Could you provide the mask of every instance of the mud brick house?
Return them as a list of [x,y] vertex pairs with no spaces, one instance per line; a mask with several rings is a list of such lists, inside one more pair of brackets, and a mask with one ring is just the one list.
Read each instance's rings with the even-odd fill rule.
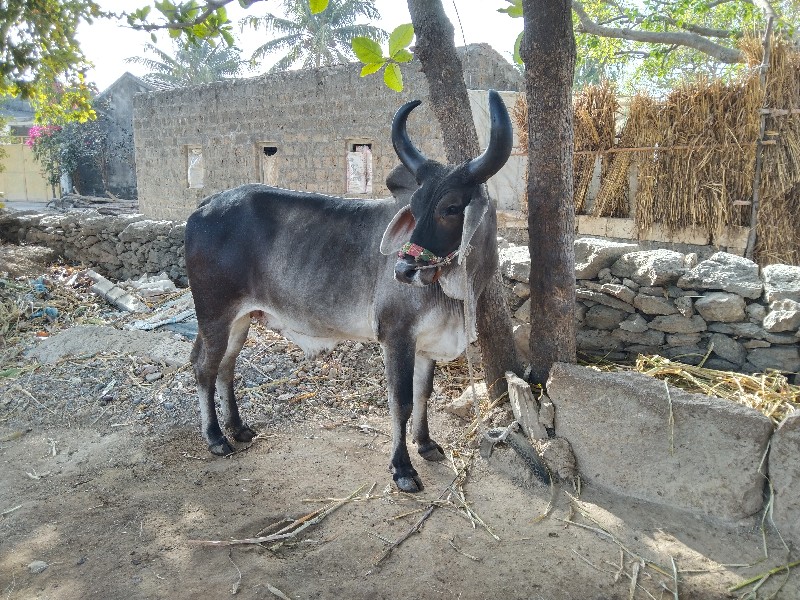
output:
[[[360,77],[360,65],[352,64],[309,70],[300,70],[136,95],[133,120],[139,205],[141,212],[151,218],[184,220],[205,196],[243,183],[262,182],[281,187],[355,197],[386,197],[385,176],[398,163],[390,139],[390,124],[395,111],[408,100],[419,99],[424,103],[410,116],[408,130],[415,144],[432,159],[445,160],[440,129],[428,103],[428,85],[418,63],[412,62],[404,67],[405,90],[399,94],[385,87],[380,76]],[[503,96],[511,111],[522,82],[518,70],[488,45],[482,44],[460,48],[466,81],[481,144],[485,145],[489,134],[486,90],[509,91]],[[499,205],[518,203],[524,187],[524,160],[514,156],[504,170],[494,178],[492,191]]]
[[137,188],[134,147],[133,142],[133,100],[136,94],[152,91],[154,87],[128,72],[126,72],[95,98],[94,105],[98,114],[98,121],[105,137],[103,154],[98,164],[83,164],[79,166],[80,192],[87,195],[102,196],[110,195],[122,199],[136,200],[137,196]]

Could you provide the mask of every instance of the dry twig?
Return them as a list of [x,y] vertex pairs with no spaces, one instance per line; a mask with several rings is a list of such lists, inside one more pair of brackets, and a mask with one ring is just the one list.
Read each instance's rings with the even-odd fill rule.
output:
[[274,534],[252,538],[225,540],[188,540],[190,544],[205,546],[224,547],[236,545],[261,544],[280,541],[296,537],[300,532],[318,523],[359,494],[367,486],[364,484],[347,497],[341,500],[301,517]]

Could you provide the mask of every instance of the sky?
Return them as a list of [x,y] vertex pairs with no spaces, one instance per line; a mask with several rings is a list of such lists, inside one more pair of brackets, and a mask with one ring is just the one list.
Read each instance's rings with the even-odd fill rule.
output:
[[[126,71],[142,77],[148,70],[141,65],[125,62],[125,58],[133,56],[153,56],[144,51],[145,44],[151,41],[149,33],[132,30],[120,21],[99,20],[90,25],[83,22],[79,28],[78,37],[84,52],[94,67],[88,74],[88,79],[96,84],[100,91],[104,90]],[[515,39],[522,26],[521,19],[512,19],[503,13],[498,13],[496,9],[508,6],[507,0],[442,0],[447,14],[454,26],[456,45],[485,42],[510,60]],[[234,31],[238,40],[237,44],[243,51],[243,58],[249,58],[253,51],[265,41],[266,32],[248,29],[239,34],[238,20],[247,14],[261,15],[271,12],[281,15],[281,0],[268,0],[258,3],[248,11],[242,10],[234,0],[228,7],[229,18],[234,22]],[[373,24],[390,31],[398,25],[411,22],[406,3],[402,0],[376,0],[376,5],[382,16],[381,20]],[[153,3],[146,0],[100,0],[99,4],[105,9],[114,11],[131,10]],[[159,32],[157,47],[171,54],[172,49],[167,32]],[[270,65],[265,63],[263,67],[247,75],[252,76],[265,72]]]

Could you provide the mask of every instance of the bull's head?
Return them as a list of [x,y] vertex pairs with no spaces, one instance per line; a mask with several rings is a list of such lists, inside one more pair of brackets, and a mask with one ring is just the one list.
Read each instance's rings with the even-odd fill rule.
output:
[[459,263],[463,262],[468,246],[488,209],[489,203],[483,184],[501,169],[510,156],[513,136],[512,125],[506,108],[498,93],[491,89],[489,93],[491,128],[489,144],[481,155],[458,166],[446,166],[425,157],[410,141],[406,129],[406,121],[411,111],[420,104],[419,100],[407,103],[398,110],[392,123],[392,141],[399,159],[415,178],[420,187],[412,195],[410,204],[399,211],[385,231],[381,245],[381,252],[387,255],[398,251],[398,260],[395,266],[395,277],[398,281],[417,286],[429,285],[438,279],[442,271],[457,259]]

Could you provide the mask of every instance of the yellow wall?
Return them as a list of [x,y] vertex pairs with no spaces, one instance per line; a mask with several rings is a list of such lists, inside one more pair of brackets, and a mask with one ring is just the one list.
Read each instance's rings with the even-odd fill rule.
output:
[[0,190],[4,195],[0,196],[1,200],[18,201],[22,200],[33,201],[48,200],[52,199],[52,193],[50,187],[45,178],[41,173],[39,165],[33,156],[32,149],[22,143],[3,144],[1,149],[5,150],[6,156],[0,159],[4,168],[0,173]]

